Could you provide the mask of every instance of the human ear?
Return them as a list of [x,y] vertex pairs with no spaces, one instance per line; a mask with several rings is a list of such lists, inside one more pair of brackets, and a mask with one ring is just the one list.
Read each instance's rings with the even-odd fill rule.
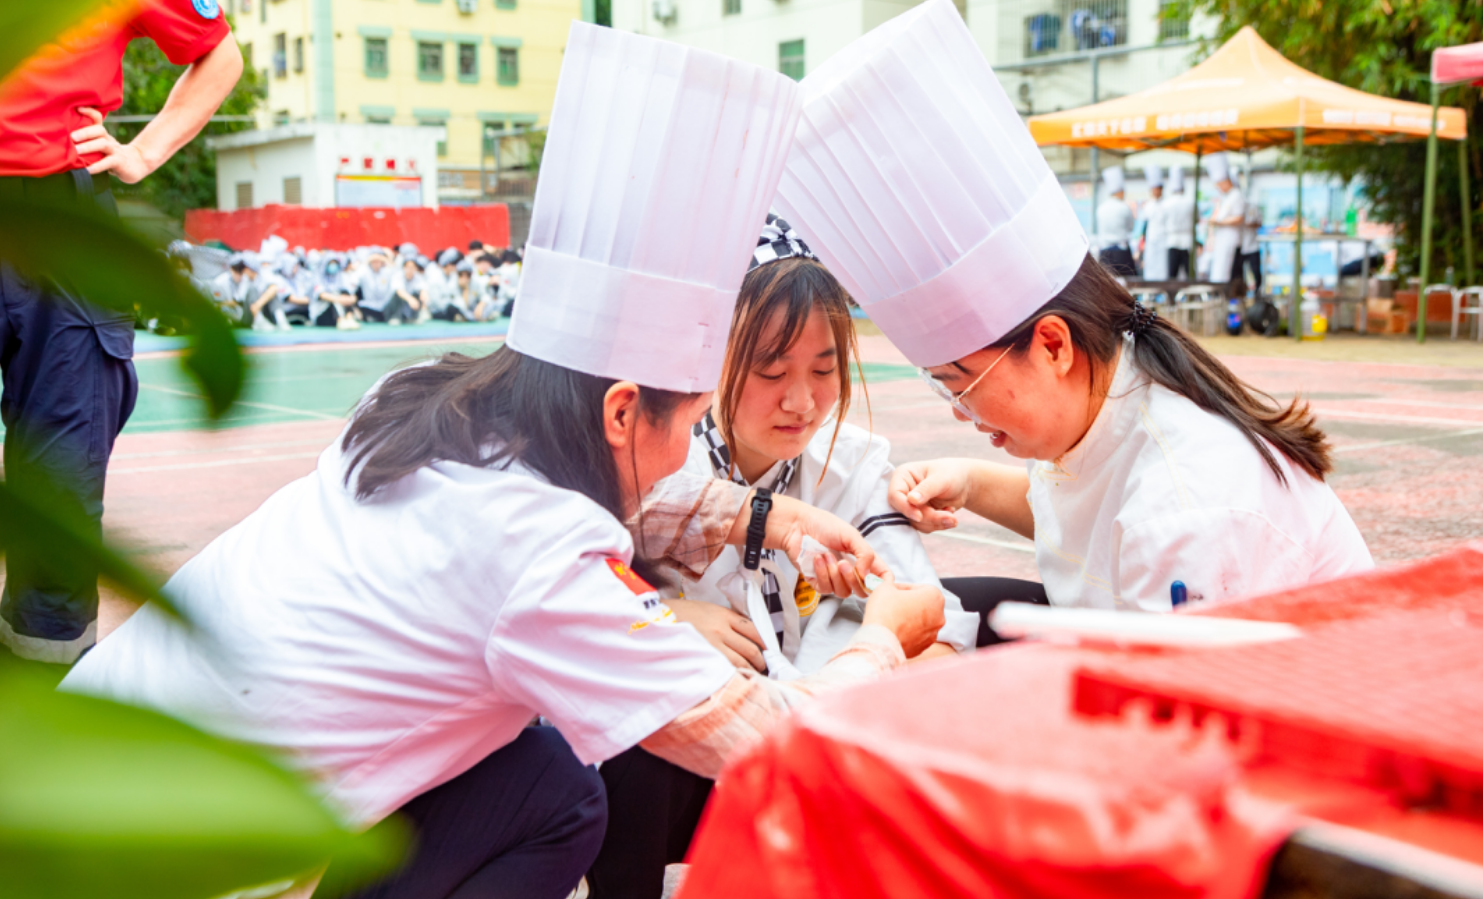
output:
[[1064,376],[1071,371],[1073,365],[1075,350],[1067,323],[1059,315],[1047,315],[1036,323],[1034,341],[1041,357],[1057,375]]
[[639,403],[640,389],[634,382],[620,381],[609,387],[605,394],[603,402],[603,425],[605,438],[611,447],[617,449],[632,445],[639,413]]

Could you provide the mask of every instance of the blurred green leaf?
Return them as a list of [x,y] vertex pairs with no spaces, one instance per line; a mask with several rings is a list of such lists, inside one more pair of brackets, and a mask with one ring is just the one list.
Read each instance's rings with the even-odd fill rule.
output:
[[101,0],[8,0],[0,5],[0,80],[4,79],[10,72],[42,46],[93,9],[101,5]]
[[9,899],[204,899],[238,889],[295,878],[329,860],[368,877],[391,869],[407,844],[403,828],[395,821],[358,835],[346,829],[295,776],[254,749],[220,740],[163,715],[95,698],[52,691],[40,677],[7,671],[0,681],[0,891]]
[[38,482],[38,475],[32,474],[18,480],[12,471],[10,479],[0,483],[0,553],[24,556],[32,564],[45,569],[64,570],[80,559],[89,559],[101,575],[138,600],[155,602],[178,617],[180,613],[168,597],[161,592],[159,579],[137,568],[97,539],[88,523],[79,516],[69,516],[64,510],[66,506],[48,500],[49,487]]
[[194,336],[191,348],[184,355],[182,363],[203,388],[210,416],[218,417],[228,409],[241,392],[245,365],[230,324],[221,313],[156,251],[121,224],[83,203],[49,203],[27,198],[8,200],[0,207],[0,256],[36,280],[49,280],[68,292],[104,307],[132,313],[137,307],[151,316],[180,318]]

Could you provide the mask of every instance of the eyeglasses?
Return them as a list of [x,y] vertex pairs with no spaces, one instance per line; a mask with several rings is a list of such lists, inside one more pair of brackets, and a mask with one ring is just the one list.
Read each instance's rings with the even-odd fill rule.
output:
[[1013,348],[1012,346],[1007,348],[964,390],[954,393],[940,381],[932,376],[925,368],[918,368],[919,375],[937,395],[949,403],[953,409],[976,425],[984,424],[977,414],[962,401],[965,396],[978,385]]

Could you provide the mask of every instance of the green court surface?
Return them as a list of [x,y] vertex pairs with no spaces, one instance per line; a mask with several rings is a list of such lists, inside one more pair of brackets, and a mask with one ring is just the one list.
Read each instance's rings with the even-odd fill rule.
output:
[[[227,428],[315,420],[337,420],[345,417],[359,399],[384,373],[452,350],[480,357],[502,344],[487,342],[422,342],[360,348],[342,345],[247,354],[248,382],[242,398],[215,426]],[[136,434],[212,427],[200,398],[199,388],[184,371],[177,356],[136,359],[140,385],[138,404],[124,432]],[[915,376],[911,366],[865,363],[864,370],[868,383],[881,383]]]

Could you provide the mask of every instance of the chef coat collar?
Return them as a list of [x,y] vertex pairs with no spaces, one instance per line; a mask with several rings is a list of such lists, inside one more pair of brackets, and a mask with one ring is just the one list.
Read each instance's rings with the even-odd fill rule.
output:
[[[717,478],[729,480],[742,486],[751,487],[755,485],[748,482],[732,462],[730,451],[721,434],[712,413],[708,411],[702,420],[693,427],[694,436],[701,438],[707,446],[709,461]],[[779,460],[758,479],[757,484],[769,484],[773,493],[785,493],[802,459],[802,455],[790,460]]]
[[1114,368],[1107,396],[1091,426],[1079,442],[1059,459],[1047,463],[1063,476],[1074,480],[1084,471],[1097,468],[1113,456],[1136,424],[1141,413],[1141,404],[1133,401],[1131,394],[1147,380],[1134,361],[1133,336],[1124,334],[1118,359],[1114,361]]

